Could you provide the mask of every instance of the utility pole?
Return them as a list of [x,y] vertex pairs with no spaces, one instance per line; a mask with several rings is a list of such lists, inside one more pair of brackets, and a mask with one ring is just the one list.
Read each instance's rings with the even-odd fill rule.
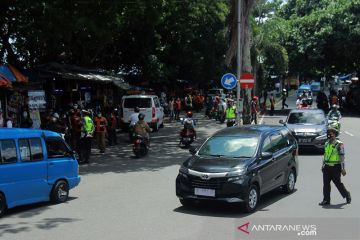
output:
[[237,35],[238,33],[237,40],[237,97],[236,101],[237,105],[237,120],[238,126],[240,126],[242,117],[241,116],[242,111],[240,108],[240,90],[241,92],[240,85],[240,80],[242,68],[242,53],[241,34],[241,30],[242,10],[242,0],[237,0],[237,6],[238,4],[237,13]]

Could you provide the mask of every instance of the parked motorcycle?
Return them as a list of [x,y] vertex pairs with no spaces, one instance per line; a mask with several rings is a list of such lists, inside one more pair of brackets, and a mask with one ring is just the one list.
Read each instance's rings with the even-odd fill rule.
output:
[[145,138],[139,135],[136,135],[135,138],[133,146],[133,152],[137,158],[145,156],[148,152],[148,146]]
[[333,116],[329,118],[328,121],[328,127],[334,128],[338,130],[340,132],[341,125],[338,117]]

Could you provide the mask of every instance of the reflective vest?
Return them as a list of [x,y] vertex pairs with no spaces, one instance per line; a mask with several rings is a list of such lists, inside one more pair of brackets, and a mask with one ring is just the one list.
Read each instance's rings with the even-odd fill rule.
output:
[[339,144],[343,143],[339,140],[335,140],[337,141],[333,144],[326,142],[325,147],[325,153],[324,158],[325,164],[332,166],[336,165],[334,164],[339,164],[341,163],[341,159],[337,147],[338,149]]
[[86,134],[91,135],[93,133],[94,129],[94,124],[92,120],[89,116],[85,116],[84,119],[84,130]]
[[236,117],[236,109],[233,105],[233,107],[227,108],[225,111],[225,118],[228,119],[235,119]]

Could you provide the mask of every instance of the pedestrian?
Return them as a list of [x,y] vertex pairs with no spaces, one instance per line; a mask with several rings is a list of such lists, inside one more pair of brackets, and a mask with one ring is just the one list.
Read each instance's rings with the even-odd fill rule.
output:
[[287,92],[285,88],[284,88],[282,92],[282,109],[284,109],[285,105],[287,109],[288,107],[287,103],[286,105]]
[[273,116],[274,114],[275,103],[275,99],[273,93],[270,94],[270,100],[269,98],[270,102],[270,115]]
[[81,135],[82,124],[81,121],[81,114],[77,104],[74,104],[72,110],[71,108],[68,115],[69,117],[69,122],[71,138],[71,147],[77,152],[79,152],[79,142]]
[[109,115],[108,119],[108,123],[109,123],[107,128],[108,134],[109,147],[110,146],[115,145],[117,144],[116,127],[116,119],[115,112],[116,111],[112,110]]
[[180,98],[177,98],[176,102],[175,100],[175,120],[179,120],[180,113],[181,109],[181,102]]
[[254,124],[257,124],[257,120],[258,108],[258,98],[257,96],[253,96],[253,97],[250,104],[252,105],[250,105],[251,115],[251,122],[255,121],[254,122]]
[[6,128],[13,128],[14,127],[13,120],[13,114],[11,113],[10,112],[6,121],[6,126],[5,124]]
[[345,160],[344,145],[337,137],[339,133],[337,129],[333,128],[328,128],[328,140],[325,144],[325,150],[322,167],[323,177],[323,201],[318,204],[322,206],[326,205],[330,205],[330,194],[331,188],[330,184],[332,180],[339,191],[343,198],[346,198],[347,205],[351,203],[351,197],[350,192],[347,191],[344,185],[341,181],[341,175],[346,176],[345,164]]
[[96,136],[98,147],[100,151],[100,153],[105,153],[106,145],[105,141],[106,137],[106,128],[108,124],[106,118],[102,116],[101,112],[98,112],[96,117],[95,118],[96,132]]
[[174,119],[175,115],[174,109],[175,101],[174,97],[172,97],[169,102],[168,107],[169,105],[169,112],[170,122]]
[[31,120],[30,115],[26,110],[24,111],[23,112],[23,116],[20,126],[22,128],[31,128],[33,124],[32,118]]
[[90,116],[91,115],[90,111],[84,110],[82,110],[83,117],[82,120],[83,123],[82,128],[80,143],[80,151],[79,155],[80,159],[79,158],[80,163],[89,163],[89,161],[91,153],[91,144],[93,136],[94,130],[94,124]]

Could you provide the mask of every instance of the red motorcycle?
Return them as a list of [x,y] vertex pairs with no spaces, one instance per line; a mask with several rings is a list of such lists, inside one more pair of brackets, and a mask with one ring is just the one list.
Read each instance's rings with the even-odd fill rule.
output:
[[194,140],[196,136],[196,134],[195,130],[190,128],[185,128],[185,127],[181,130],[180,135],[180,144],[184,145],[185,147],[189,147]]
[[133,146],[133,152],[135,155],[135,156],[139,158],[140,157],[145,156],[148,152],[148,145],[147,140],[143,137],[139,135],[136,135],[135,138]]

